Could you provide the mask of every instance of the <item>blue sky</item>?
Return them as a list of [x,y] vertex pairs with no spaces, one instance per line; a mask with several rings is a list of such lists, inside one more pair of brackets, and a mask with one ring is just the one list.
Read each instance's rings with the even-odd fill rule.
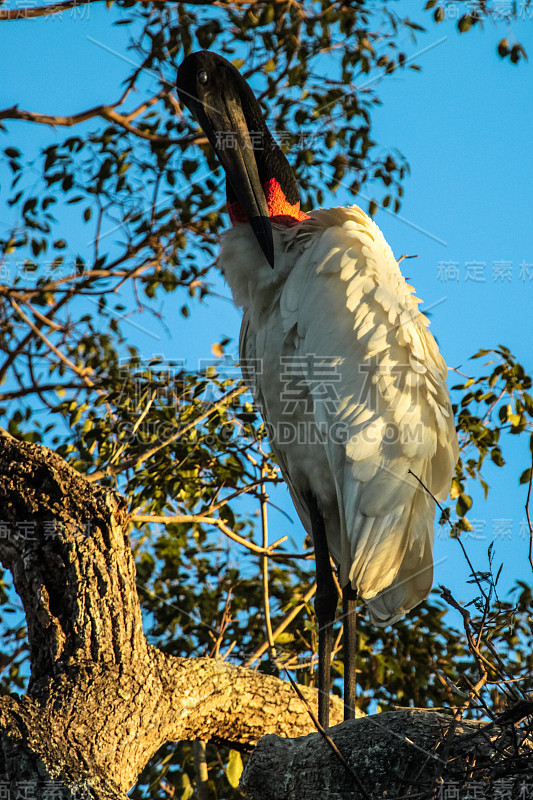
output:
[[[411,0],[396,4],[417,20],[426,21],[429,31],[416,44],[406,40],[404,50],[419,63],[423,71],[400,70],[378,86],[383,105],[374,114],[374,137],[383,148],[397,147],[409,160],[411,172],[404,185],[405,194],[400,217],[380,210],[375,217],[397,257],[404,253],[418,257],[402,263],[403,270],[432,314],[432,329],[448,365],[478,375],[481,363],[467,361],[479,348],[507,344],[529,372],[533,371],[532,341],[533,251],[531,213],[533,198],[531,67],[528,61],[516,66],[497,57],[496,44],[503,35],[516,36],[533,58],[533,17],[495,28],[458,35],[450,21],[437,26]],[[1,75],[0,106],[18,103],[21,108],[57,114],[69,114],[103,102],[111,102],[118,96],[120,83],[136,55],[126,52],[128,27],[110,27],[108,12],[99,3],[55,18],[4,23],[0,62]],[[510,464],[505,470],[488,467],[485,474],[493,489],[487,503],[474,491],[478,539],[466,536],[465,543],[476,566],[484,568],[487,546],[494,537],[497,561],[503,561],[502,590],[508,589],[516,578],[531,581],[524,530],[526,488],[518,486],[518,475],[528,464],[527,442],[505,442]],[[240,318],[229,300],[229,290],[220,282],[219,293],[227,299],[210,299],[185,321],[168,302],[163,308],[169,332],[152,322],[148,336],[131,329],[132,339],[147,357],[157,353],[171,360],[184,358],[192,368],[199,358],[210,358],[212,344],[227,335],[233,339],[228,351],[236,355]],[[435,552],[436,566],[435,582],[450,585],[459,599],[468,600],[471,590],[465,586],[468,570],[456,543],[438,529]],[[2,145],[14,144],[30,155],[65,134],[41,127],[9,122],[10,135],[0,137]],[[298,537],[301,529],[284,490],[278,491],[275,500],[295,518],[288,531],[285,516],[272,510],[270,527]],[[340,189],[332,205],[347,205],[357,202],[366,209],[367,201]],[[69,230],[69,239],[86,248],[86,232]],[[450,373],[450,386],[461,381],[460,376]]]

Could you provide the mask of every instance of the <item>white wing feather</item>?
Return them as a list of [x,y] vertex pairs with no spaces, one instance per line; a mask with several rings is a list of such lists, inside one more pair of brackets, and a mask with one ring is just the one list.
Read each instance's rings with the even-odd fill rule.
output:
[[[237,226],[224,234],[220,262],[233,292],[234,300],[245,310],[240,342],[241,362],[254,365],[255,400],[272,430],[271,443],[301,519],[308,533],[312,533],[305,498],[309,491],[314,492],[325,519],[329,550],[338,565],[341,586],[350,581],[369,606],[374,623],[386,626],[422,601],[431,589],[434,504],[415,476],[441,501],[447,496],[458,451],[452,411],[446,381],[447,369],[414,296],[379,228],[360,208],[356,207],[314,211],[310,219],[292,228],[275,226],[276,266],[273,271],[265,260],[248,226]],[[296,401],[288,390],[291,375],[304,362],[308,367]],[[322,433],[322,441],[313,441],[309,430],[310,408],[313,425]],[[290,441],[287,431],[299,433]]]

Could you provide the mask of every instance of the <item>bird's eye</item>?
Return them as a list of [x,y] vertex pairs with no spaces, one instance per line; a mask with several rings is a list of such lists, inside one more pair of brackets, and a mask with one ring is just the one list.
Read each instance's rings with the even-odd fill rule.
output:
[[208,75],[207,71],[203,70],[201,70],[198,74],[198,81],[201,85],[205,85],[208,81]]

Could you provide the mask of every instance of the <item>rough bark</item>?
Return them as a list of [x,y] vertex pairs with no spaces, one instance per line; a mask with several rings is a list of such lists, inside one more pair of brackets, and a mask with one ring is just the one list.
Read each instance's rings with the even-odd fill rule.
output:
[[[529,797],[522,787],[532,787],[533,761],[527,742],[520,742],[511,726],[500,726],[454,720],[452,716],[434,712],[404,710],[344,722],[327,731],[356,777],[357,781],[341,763],[329,744],[317,733],[290,740],[269,734],[260,740],[243,773],[240,785],[250,800],[360,800],[364,798],[416,798],[427,800],[442,798],[500,798],[509,800]],[[363,793],[358,789],[357,782],[363,787]]]
[[[305,708],[290,685],[278,679],[212,659],[173,658],[148,645],[143,633],[140,607],[135,584],[135,569],[127,534],[129,522],[125,501],[111,490],[90,484],[53,452],[41,446],[22,443],[0,431],[0,561],[10,570],[26,613],[31,669],[28,695],[0,697],[0,776],[2,781],[58,781],[63,787],[63,797],[123,798],[150,757],[165,741],[185,739],[219,739],[251,745],[268,732],[290,737],[307,733],[314,728]],[[316,713],[316,690],[301,690]],[[334,703],[333,714],[338,722],[342,717],[341,703]]]

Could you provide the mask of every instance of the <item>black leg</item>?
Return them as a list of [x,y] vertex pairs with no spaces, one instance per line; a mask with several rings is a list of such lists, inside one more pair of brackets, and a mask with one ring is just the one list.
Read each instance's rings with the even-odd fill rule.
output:
[[315,609],[319,631],[319,707],[318,714],[320,724],[326,729],[329,725],[329,707],[330,673],[333,625],[337,603],[337,592],[333,577],[323,517],[320,513],[315,497],[309,496],[308,503],[312,528],[312,535],[315,553],[317,586]]
[[343,640],[344,663],[344,720],[355,718],[356,680],[355,660],[356,652],[356,609],[357,593],[352,587],[350,582],[343,589]]

